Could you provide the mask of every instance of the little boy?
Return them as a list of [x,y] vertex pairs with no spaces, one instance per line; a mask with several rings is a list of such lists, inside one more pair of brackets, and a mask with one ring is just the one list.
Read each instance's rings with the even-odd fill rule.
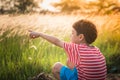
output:
[[105,58],[98,48],[90,45],[92,43],[96,40],[97,36],[97,32],[96,27],[94,24],[87,20],[80,20],[76,22],[75,22],[72,27],[71,42],[69,43],[62,41],[55,37],[47,35],[43,33],[41,33],[30,31],[30,37],[34,39],[35,38],[41,37],[54,44],[62,48],[66,51],[67,57],[67,66],[65,66],[61,63],[59,62],[55,63],[52,69],[52,73],[53,73],[56,79],[61,80],[105,80],[107,71],[106,66]]

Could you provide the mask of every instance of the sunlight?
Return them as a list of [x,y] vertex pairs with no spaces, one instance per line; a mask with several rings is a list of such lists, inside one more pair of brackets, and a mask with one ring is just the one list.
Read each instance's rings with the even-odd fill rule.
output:
[[94,1],[98,1],[96,0],[84,0],[88,2]]
[[[57,8],[51,5],[53,3],[58,3],[62,0],[43,0],[42,3],[39,3],[39,7],[43,9],[43,10],[47,10],[51,12],[60,12],[60,9]],[[88,2],[98,1],[96,0],[84,0],[84,1],[90,3]]]
[[43,2],[38,5],[43,9],[46,10],[53,12],[58,12],[61,11],[51,5],[53,3],[57,3],[61,1],[62,0],[43,0]]

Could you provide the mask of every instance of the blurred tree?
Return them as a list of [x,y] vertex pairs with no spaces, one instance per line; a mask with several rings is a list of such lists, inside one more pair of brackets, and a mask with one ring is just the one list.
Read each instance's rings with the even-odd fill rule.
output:
[[62,2],[53,4],[53,6],[58,7],[62,8],[61,9],[61,11],[70,11],[77,10],[81,8],[81,1],[79,0],[62,0],[60,1]]
[[120,11],[120,1],[118,0],[100,0],[92,1],[88,2],[84,0],[62,0],[60,1],[62,2],[58,3],[53,4],[53,6],[62,8],[61,9],[61,11],[65,12],[63,11],[69,11],[80,10],[78,11],[83,12],[87,13],[85,12],[90,13],[95,12],[100,13],[109,14],[115,11]]
[[31,11],[34,6],[35,8],[35,5],[34,0],[0,0],[0,13],[15,13],[16,12],[23,13]]
[[112,13],[112,12],[117,10],[120,11],[120,4],[118,0],[99,0],[96,2],[90,2],[88,5],[88,7],[92,9],[97,9],[95,10],[99,13],[103,13],[108,14]]
[[34,8],[33,0],[16,0],[17,4],[15,4],[15,8],[16,6],[20,12],[24,13],[31,10],[32,8],[33,6]]

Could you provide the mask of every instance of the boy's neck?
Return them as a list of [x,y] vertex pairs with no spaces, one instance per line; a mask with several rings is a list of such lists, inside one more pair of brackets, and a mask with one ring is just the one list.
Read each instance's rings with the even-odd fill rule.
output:
[[90,45],[84,40],[83,40],[78,43],[81,44]]
[[80,44],[89,46],[89,44],[85,43],[78,43]]

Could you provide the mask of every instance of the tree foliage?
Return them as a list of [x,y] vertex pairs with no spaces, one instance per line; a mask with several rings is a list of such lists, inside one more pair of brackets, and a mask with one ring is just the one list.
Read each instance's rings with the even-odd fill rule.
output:
[[95,10],[97,13],[110,14],[110,13],[118,11],[119,13],[120,9],[120,5],[119,7],[120,3],[118,0],[98,0],[95,2],[91,2],[87,5],[88,7],[88,9],[95,9]]
[[64,12],[65,11],[82,10],[80,11],[84,12],[88,12],[86,11],[90,12],[103,13],[107,13],[108,14],[113,12],[117,10],[118,11],[120,12],[120,5],[119,7],[120,3],[118,0],[99,0],[88,2],[87,2],[83,0],[61,0],[61,2],[59,3],[55,3],[54,5],[55,7],[59,7],[62,9],[60,10]]
[[[116,0],[98,0],[90,2],[89,3],[84,0],[62,0],[58,3],[53,3],[52,5],[55,7],[59,7],[59,10],[60,8],[62,12],[72,12],[78,10],[78,12],[81,11],[79,12],[83,12],[87,13],[85,12],[89,13],[87,12],[93,13],[91,12],[102,13],[109,14],[113,12],[120,12],[120,1]],[[24,13],[32,11],[34,7],[36,7],[40,9],[37,4],[45,0],[0,0],[0,13]]]
[[80,0],[61,0],[61,2],[59,3],[55,3],[54,6],[57,7],[61,7],[61,11],[71,11],[80,9],[81,5],[80,4]]
[[0,3],[1,3],[0,8],[0,12],[3,13],[11,13],[18,12],[23,13],[28,12],[33,9],[31,8],[35,6],[34,1],[35,0],[1,0]]

